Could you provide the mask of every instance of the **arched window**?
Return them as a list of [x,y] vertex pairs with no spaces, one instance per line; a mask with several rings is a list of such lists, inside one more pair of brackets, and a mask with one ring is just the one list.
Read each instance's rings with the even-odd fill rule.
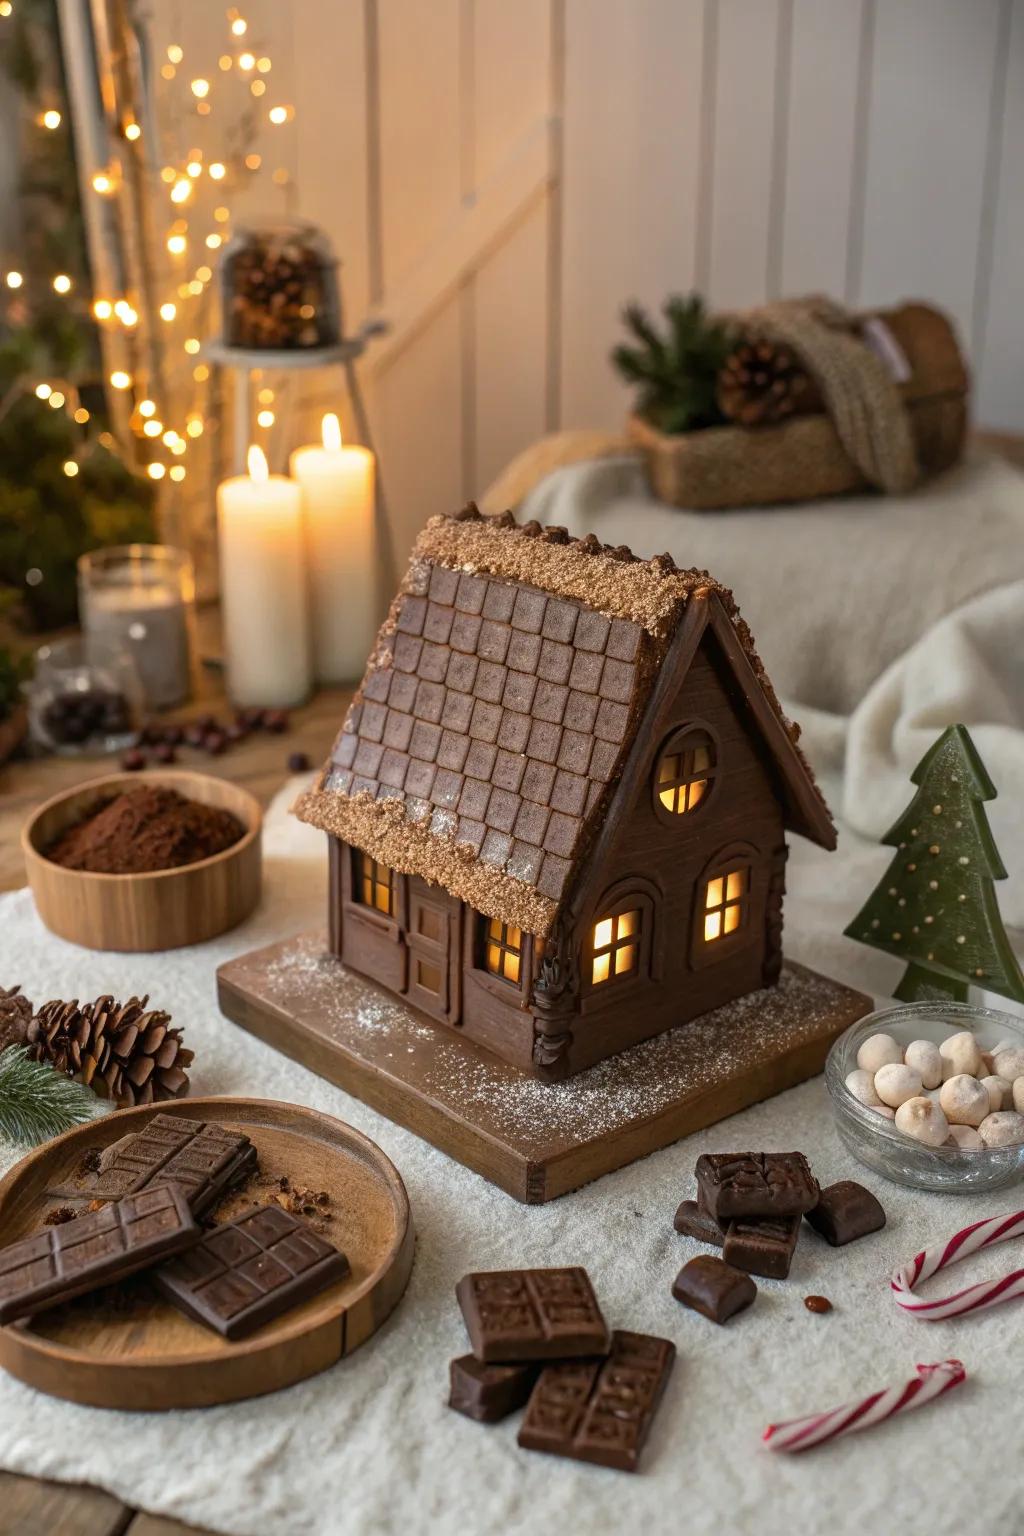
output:
[[653,787],[655,808],[661,819],[674,821],[676,817],[690,813],[706,802],[713,788],[718,771],[718,753],[716,740],[706,727],[691,723],[674,732],[663,746],[656,763]]
[[653,949],[656,890],[649,882],[640,879],[622,881],[605,893],[595,910],[582,960],[583,980],[590,991],[616,988],[637,979],[650,976]]
[[700,874],[695,893],[692,945],[693,963],[700,965],[711,963],[746,941],[749,931],[756,850],[747,844],[735,844],[719,851]]

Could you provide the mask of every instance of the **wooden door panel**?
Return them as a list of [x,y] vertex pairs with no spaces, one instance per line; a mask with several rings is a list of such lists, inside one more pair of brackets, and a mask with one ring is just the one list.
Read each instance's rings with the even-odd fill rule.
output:
[[409,912],[406,940],[409,954],[408,995],[410,1002],[431,1015],[447,1022],[456,1022],[459,1015],[460,989],[459,985],[461,948],[460,935],[461,903],[415,877],[409,877]]

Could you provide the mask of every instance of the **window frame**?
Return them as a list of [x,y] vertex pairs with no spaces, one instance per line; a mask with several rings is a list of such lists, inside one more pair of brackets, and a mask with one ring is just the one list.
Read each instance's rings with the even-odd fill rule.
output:
[[[372,857],[356,846],[349,845],[350,852],[348,889],[345,902],[345,912],[399,941],[407,922],[406,878],[391,866],[383,866],[390,869],[391,879],[392,913],[385,913],[380,908],[366,904],[362,898],[362,860],[366,857]],[[383,861],[375,860],[376,865],[381,865]]]
[[[655,756],[651,777],[651,792],[654,811],[659,820],[678,829],[693,824],[693,818],[701,814],[713,800],[722,775],[721,748],[717,732],[703,720],[690,720],[674,729],[663,742]],[[678,755],[683,760],[685,753],[694,751],[700,746],[706,746],[710,752],[710,763],[706,771],[694,769],[691,773],[673,781],[667,786],[660,778],[662,764],[668,756]],[[707,789],[695,806],[683,811],[671,810],[662,803],[661,795],[666,787],[679,788],[699,781],[702,777],[707,783]],[[688,737],[704,738],[687,745]]]
[[[750,843],[733,843],[719,850],[702,868],[695,881],[691,939],[691,963],[695,970],[716,964],[750,944],[758,935],[752,920],[755,902],[759,862],[758,852]],[[739,906],[740,918],[736,928],[711,940],[705,938],[705,920],[709,911],[720,911],[723,915],[730,906]],[[746,874],[745,888],[738,900],[728,898],[728,877],[740,871]],[[709,908],[707,904],[708,887],[716,878],[723,881],[721,901]]]
[[[518,992],[522,991],[527,953],[527,942],[529,935],[516,925],[501,919],[491,918],[478,913],[480,931],[478,941],[479,967],[490,979]],[[494,970],[489,963],[489,951],[495,947],[499,950],[499,959],[503,965],[506,956],[512,955],[518,960],[518,975],[514,978],[506,975],[504,969]],[[519,945],[512,944],[507,935],[513,928],[519,936]],[[497,939],[491,930],[496,923],[500,931]]]
[[[660,971],[656,934],[661,891],[651,882],[640,877],[621,880],[605,891],[593,905],[581,930],[580,979],[582,1006],[596,1008],[608,1001],[618,1001],[626,989],[657,979]],[[595,956],[595,930],[601,922],[619,917],[632,910],[640,912],[636,939],[638,950],[637,966],[628,972],[612,975],[598,983],[593,980],[593,963]],[[631,935],[626,938],[627,944],[633,939]]]
[[486,969],[486,951],[488,928],[492,918],[465,903],[467,918],[464,927],[464,983],[471,978],[474,984],[495,998],[520,1009],[526,1007],[533,986],[539,951],[537,938],[525,929],[521,930],[520,979],[516,983]]

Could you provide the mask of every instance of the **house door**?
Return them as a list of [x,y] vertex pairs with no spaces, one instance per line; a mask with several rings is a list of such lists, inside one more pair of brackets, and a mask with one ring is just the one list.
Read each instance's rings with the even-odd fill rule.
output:
[[460,934],[461,902],[414,876],[409,878],[409,917],[406,935],[409,961],[407,994],[411,1003],[433,1016],[450,1023],[459,1023],[461,995],[459,966],[461,951]]

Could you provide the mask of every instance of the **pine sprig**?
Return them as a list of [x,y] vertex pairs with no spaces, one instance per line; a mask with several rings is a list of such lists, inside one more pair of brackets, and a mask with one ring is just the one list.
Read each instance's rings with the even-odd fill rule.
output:
[[638,386],[637,412],[663,432],[674,434],[719,424],[724,420],[715,399],[718,374],[735,343],[735,335],[725,323],[711,319],[699,294],[671,296],[663,305],[664,335],[638,303],[626,305],[622,320],[640,345],[617,345],[612,352],[612,362],[627,381]]
[[93,1117],[97,1100],[89,1089],[46,1064],[30,1060],[24,1046],[12,1046],[0,1052],[0,1138],[9,1141],[34,1144],[47,1140]]

